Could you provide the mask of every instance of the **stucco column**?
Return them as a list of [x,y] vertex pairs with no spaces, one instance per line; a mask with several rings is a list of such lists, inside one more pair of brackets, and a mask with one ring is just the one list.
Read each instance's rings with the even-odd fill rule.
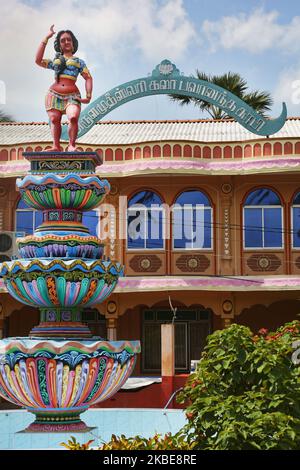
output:
[[161,324],[161,366],[162,385],[161,389],[162,397],[162,406],[166,406],[168,403],[168,408],[173,408],[173,400],[171,400],[174,390],[175,362],[175,326],[172,322],[172,324]]
[[162,368],[161,375],[164,377],[173,377],[175,374],[175,342],[174,327],[174,324],[161,324],[161,360]]
[[228,292],[222,299],[221,313],[221,317],[223,325],[222,324],[223,328],[227,328],[228,327],[234,322],[235,310],[235,298],[232,292]]
[[107,332],[107,337],[109,341],[116,341],[117,339],[117,319],[115,318],[106,318]]
[[116,341],[117,339],[117,321],[119,314],[119,308],[118,304],[117,299],[115,296],[111,296],[109,300],[107,302],[105,306],[106,310],[105,314],[107,331],[107,337],[109,341]]
[[232,254],[231,227],[230,229],[231,219],[232,195],[233,188],[230,179],[222,184],[221,189],[221,202],[220,206],[221,210],[222,230],[220,234],[221,244],[221,254],[219,270],[219,274],[228,275],[234,275],[234,268]]
[[120,220],[123,221],[124,215],[118,221],[119,215],[119,189],[117,185],[113,182],[111,185],[111,189],[103,204],[100,205],[98,209],[100,214],[100,238],[105,241],[105,245],[104,252],[105,256],[113,260],[116,259],[122,262],[121,256],[122,252],[121,247],[121,241],[119,235],[120,229],[119,224]]

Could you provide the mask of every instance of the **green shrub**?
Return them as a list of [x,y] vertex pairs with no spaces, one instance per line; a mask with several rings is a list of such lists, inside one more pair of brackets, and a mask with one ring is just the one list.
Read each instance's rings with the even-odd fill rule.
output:
[[[183,433],[180,432],[174,435],[169,433],[164,436],[157,434],[149,438],[145,438],[138,436],[128,438],[123,435],[120,436],[112,435],[111,440],[98,448],[97,450],[175,450],[173,449],[182,450],[191,450],[197,443],[190,444],[187,442]],[[80,445],[72,435],[70,440],[66,443],[62,443],[63,446],[70,450],[88,450],[92,440],[85,444]]]
[[[286,324],[272,334],[263,328],[255,337],[248,327],[233,324],[226,329],[215,332],[208,337],[208,342],[201,357],[196,372],[190,375],[186,385],[178,398],[179,402],[187,404],[186,413],[188,424],[174,436],[167,434],[163,437],[157,434],[151,438],[117,436],[113,435],[110,441],[102,445],[98,450],[167,450],[178,449],[187,450],[191,449],[208,450],[285,450],[300,449],[300,367],[292,363],[293,342],[300,339],[300,321],[295,321]],[[73,450],[87,450],[92,441],[81,445],[73,438],[63,446]]]
[[188,441],[195,442],[198,449],[222,450],[257,449],[300,449],[300,368],[292,363],[293,341],[300,338],[300,321],[294,321],[283,326],[272,334],[263,329],[255,337],[249,328],[235,324],[224,330],[214,332],[209,338],[196,372],[191,375],[182,393],[177,399],[181,402],[189,402],[186,412],[188,423],[184,428]]

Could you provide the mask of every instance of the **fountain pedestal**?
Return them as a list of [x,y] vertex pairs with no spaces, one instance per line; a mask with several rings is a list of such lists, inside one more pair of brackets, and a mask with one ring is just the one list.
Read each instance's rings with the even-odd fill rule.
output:
[[119,341],[111,342],[93,337],[88,327],[80,321],[82,309],[101,303],[113,292],[119,277],[123,275],[123,268],[118,262],[102,259],[104,243],[96,237],[92,236],[82,222],[82,213],[99,206],[110,188],[110,183],[95,176],[95,166],[102,163],[100,157],[95,152],[32,152],[23,154],[31,163],[30,173],[17,183],[23,199],[31,208],[43,211],[43,221],[33,234],[17,240],[20,259],[1,264],[0,273],[10,294],[20,302],[40,309],[40,323],[31,330],[28,338],[7,338],[0,341],[0,396],[25,408],[36,415],[36,421],[30,425],[26,432],[42,432],[89,431],[88,427],[81,421],[80,416],[91,405],[107,399],[119,390],[133,371],[137,355],[140,351],[140,341]]

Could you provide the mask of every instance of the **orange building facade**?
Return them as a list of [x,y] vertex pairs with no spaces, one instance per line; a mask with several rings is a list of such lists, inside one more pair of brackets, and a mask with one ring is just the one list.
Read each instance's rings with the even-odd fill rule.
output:
[[[171,321],[173,317],[169,299],[177,310],[175,321],[175,370],[178,375],[190,373],[191,361],[198,360],[208,334],[234,322],[249,326],[254,332],[263,327],[271,329],[295,318],[300,311],[300,181],[299,173],[300,155],[300,118],[290,118],[277,135],[263,138],[250,133],[231,120],[215,121],[100,122],[78,142],[79,150],[95,150],[103,155],[103,165],[97,168],[97,175],[108,179],[112,189],[105,202],[115,209],[113,216],[100,212],[91,214],[97,234],[104,222],[109,233],[106,243],[105,256],[122,261],[125,266],[125,275],[110,298],[95,309],[86,312],[86,320],[94,332],[109,339],[141,339],[142,351],[138,359],[134,376],[159,376],[161,372],[161,324]],[[0,227],[2,233],[22,231],[22,220],[27,220],[26,210],[19,205],[20,197],[16,189],[16,178],[25,175],[29,165],[22,157],[22,151],[47,150],[50,146],[51,138],[47,123],[0,123]],[[141,243],[130,242],[126,237],[130,210],[130,201],[138,200],[139,194],[142,200],[151,198],[158,203],[158,224],[162,233],[157,244],[152,242],[148,232]],[[0,332],[2,336],[26,336],[32,327],[38,323],[38,311],[20,304],[9,296],[2,282],[0,286]],[[194,197],[204,204],[204,244],[176,243],[175,234],[178,220],[170,208],[185,198],[188,202]],[[146,219],[153,216],[146,207]],[[0,251],[5,257],[5,249],[0,245]]]

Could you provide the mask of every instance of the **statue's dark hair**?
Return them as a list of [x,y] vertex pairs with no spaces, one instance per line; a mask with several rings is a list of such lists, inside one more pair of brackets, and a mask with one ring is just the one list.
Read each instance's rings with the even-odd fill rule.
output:
[[73,53],[77,52],[78,46],[78,41],[72,31],[68,30],[62,30],[57,33],[54,43],[54,48],[57,53],[56,52],[55,58],[61,59],[60,60],[60,64],[54,67],[56,77],[56,81],[58,81],[60,75],[63,71],[64,70],[66,65],[66,61],[62,53],[61,54],[60,42],[60,38],[62,34],[67,33],[71,35],[73,46]]
[[62,30],[57,33],[54,43],[54,48],[56,52],[61,52],[60,45],[60,38],[62,34],[67,33],[71,36],[73,44],[73,53],[75,53],[78,49],[78,41],[72,31],[68,30]]

